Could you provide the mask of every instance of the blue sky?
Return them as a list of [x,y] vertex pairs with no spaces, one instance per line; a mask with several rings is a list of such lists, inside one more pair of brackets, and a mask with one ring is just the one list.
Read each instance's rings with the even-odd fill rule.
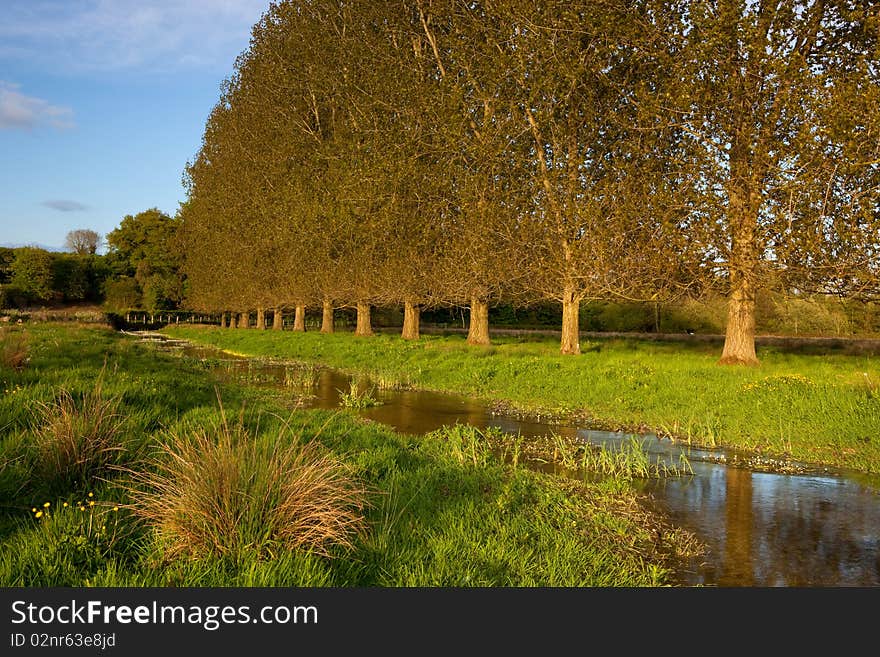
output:
[[84,227],[105,234],[115,228],[124,216],[154,207],[173,215],[185,197],[180,176],[199,148],[207,116],[218,98],[223,79],[232,73],[236,56],[247,48],[251,28],[267,8],[270,0],[0,0],[0,244],[36,244],[61,248],[68,231]]

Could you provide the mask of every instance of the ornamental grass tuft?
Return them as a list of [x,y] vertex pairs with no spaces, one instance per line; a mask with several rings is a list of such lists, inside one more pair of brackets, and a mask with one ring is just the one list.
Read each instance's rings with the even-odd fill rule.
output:
[[104,395],[100,377],[92,389],[77,396],[65,389],[60,390],[52,402],[36,402],[35,413],[36,428],[34,434],[34,472],[36,479],[53,489],[77,488],[95,479],[105,478],[119,461],[126,448],[122,430],[125,419],[119,412],[119,398]]
[[331,557],[335,549],[353,547],[355,537],[364,530],[365,490],[351,476],[346,466],[314,443],[292,433],[286,423],[271,432],[253,436],[242,421],[229,425],[221,409],[218,421],[170,433],[155,456],[131,475],[135,483],[130,489],[132,511],[154,529],[165,558],[276,558],[286,551],[301,550]]

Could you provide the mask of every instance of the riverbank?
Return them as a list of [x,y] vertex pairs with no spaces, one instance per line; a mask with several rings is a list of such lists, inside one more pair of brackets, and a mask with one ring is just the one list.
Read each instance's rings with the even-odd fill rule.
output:
[[[224,383],[198,363],[165,354],[130,337],[106,329],[46,324],[4,331],[0,384],[0,583],[5,586],[651,586],[676,584],[675,567],[686,554],[700,551],[695,539],[644,508],[626,477],[608,477],[600,483],[572,481],[499,462],[477,432],[439,432],[416,440],[344,412],[290,410],[273,395],[255,387]],[[285,530],[303,518],[279,484],[292,471],[308,473],[299,491],[318,490],[308,514],[311,529],[292,536]],[[351,528],[343,537],[333,528]]]
[[471,395],[525,413],[577,421],[598,428],[653,433],[704,447],[726,447],[769,457],[872,473],[880,472],[880,358],[872,355],[827,352],[793,353],[789,346],[765,345],[759,348],[760,366],[751,368],[717,366],[717,346],[706,342],[667,342],[619,338],[594,338],[583,344],[581,356],[559,356],[557,342],[546,335],[495,336],[491,348],[471,348],[461,335],[426,335],[414,343],[384,333],[361,339],[350,333],[323,334],[184,327],[168,327],[165,334],[244,355],[322,364],[366,375],[383,384]]

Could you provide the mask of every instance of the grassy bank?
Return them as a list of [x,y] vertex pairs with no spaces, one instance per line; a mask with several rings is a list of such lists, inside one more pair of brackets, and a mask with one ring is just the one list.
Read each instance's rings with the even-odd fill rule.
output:
[[673,583],[675,558],[696,547],[690,537],[642,509],[625,478],[609,478],[598,484],[569,481],[500,463],[478,432],[439,432],[423,438],[404,436],[345,412],[289,411],[266,391],[221,383],[208,371],[108,330],[68,326],[35,325],[5,332],[0,371],[0,586],[651,586]]
[[880,471],[880,363],[874,355],[796,354],[774,347],[759,348],[760,367],[751,368],[720,367],[716,364],[719,354],[715,345],[650,342],[618,339],[582,343],[582,356],[559,356],[557,340],[547,337],[495,337],[491,348],[468,347],[463,336],[423,336],[419,342],[406,342],[390,334],[358,339],[349,333],[325,334],[181,327],[166,329],[167,334],[242,354],[324,364],[419,388],[457,392],[507,404],[519,409],[580,418],[600,427],[655,431],[697,444],[738,448],[763,454],[875,473]]

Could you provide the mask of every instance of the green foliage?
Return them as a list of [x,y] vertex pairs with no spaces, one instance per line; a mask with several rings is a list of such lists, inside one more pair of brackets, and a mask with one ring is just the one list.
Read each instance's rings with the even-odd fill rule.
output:
[[350,383],[349,391],[340,391],[340,401],[343,406],[347,408],[358,409],[369,408],[381,404],[373,395],[375,388],[367,378],[353,378]]
[[104,305],[111,310],[122,311],[140,307],[141,301],[141,292],[136,280],[131,277],[123,276],[116,279],[109,279],[105,281],[103,289],[104,293]]
[[154,270],[161,271],[174,268],[179,263],[179,253],[176,247],[175,238],[178,224],[175,219],[155,208],[151,208],[134,215],[125,215],[119,226],[107,235],[108,254],[115,267],[121,274],[134,276],[139,266],[144,263]]
[[[119,226],[107,235],[108,252],[107,263],[121,280],[129,277],[135,280],[140,289],[143,307],[151,311],[177,308],[183,296],[183,279],[181,268],[183,257],[178,239],[179,219],[171,217],[153,207],[137,214],[124,217]],[[131,298],[124,287],[114,291],[114,298],[111,302],[116,308],[123,301]]]
[[153,311],[172,309],[177,308],[183,297],[183,283],[177,271],[159,274],[157,273],[139,277],[142,294],[141,304],[146,310]]
[[32,301],[47,301],[53,297],[53,283],[52,256],[46,250],[30,247],[24,247],[15,250],[15,257],[12,267],[12,284]]
[[0,247],[0,285],[6,284],[10,282],[13,275],[13,265],[15,258],[15,250],[7,247]]
[[21,308],[25,306],[29,303],[29,295],[21,288],[12,284],[7,284],[0,287],[0,309],[8,309]]

